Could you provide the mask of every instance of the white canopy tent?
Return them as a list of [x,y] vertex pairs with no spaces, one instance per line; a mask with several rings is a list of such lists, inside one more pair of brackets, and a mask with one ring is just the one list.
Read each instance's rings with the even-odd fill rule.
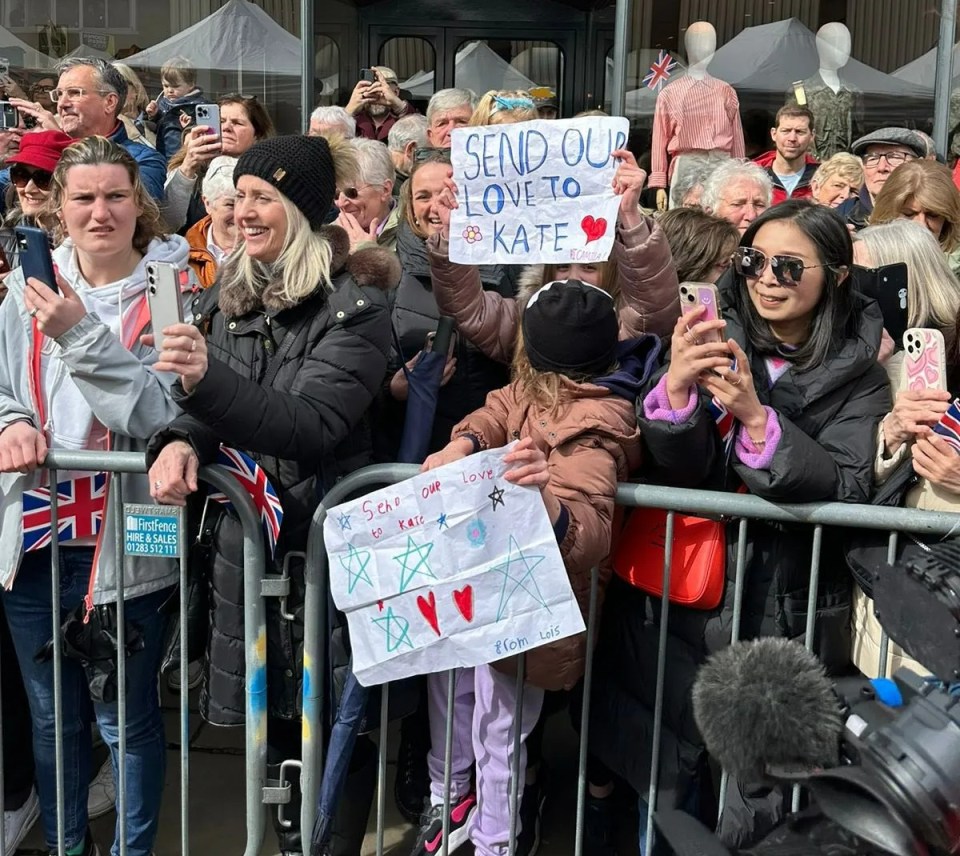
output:
[[[923,55],[892,72],[892,76],[906,83],[928,88],[934,88],[936,73],[936,60],[937,48],[935,47]],[[955,83],[960,75],[960,41],[953,48],[953,66]]]
[[223,7],[185,30],[158,44],[125,59],[130,66],[159,69],[166,60],[174,56],[184,56],[199,68],[237,74],[239,91],[244,91],[244,76],[259,79],[268,75],[301,76],[301,41],[274,21],[262,8],[247,0],[230,0]]
[[0,27],[0,58],[4,59],[12,69],[19,67],[36,69],[49,68],[55,65],[56,61],[32,47],[5,28]]
[[[484,43],[480,41],[475,41],[466,45],[458,51],[455,61],[455,85],[460,88],[468,88],[480,94],[492,89],[511,90],[526,90],[537,85],[504,60]],[[435,71],[419,72],[400,84],[401,89],[408,91],[414,99],[427,99],[435,92]]]

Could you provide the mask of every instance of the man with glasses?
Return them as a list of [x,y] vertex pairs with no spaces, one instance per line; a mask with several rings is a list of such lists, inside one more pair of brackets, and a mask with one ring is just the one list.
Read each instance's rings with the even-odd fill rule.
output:
[[50,94],[56,87],[56,80],[51,77],[44,77],[33,84],[30,88],[29,93],[29,97],[44,109],[53,112],[56,108]]
[[864,167],[865,183],[858,196],[847,200],[836,209],[850,224],[859,229],[866,225],[877,195],[896,168],[908,161],[926,157],[926,146],[922,137],[911,130],[897,127],[881,128],[853,142],[852,153],[860,157]]
[[[126,80],[112,64],[100,59],[78,57],[63,61],[58,68],[59,76],[57,87],[49,94],[56,107],[56,116],[39,103],[16,99],[10,100],[22,113],[35,119],[38,127],[48,130],[61,129],[76,140],[97,135],[106,137],[127,150],[138,164],[142,181],[149,194],[159,201],[163,198],[166,169],[165,159],[155,150],[143,144],[130,140],[119,116],[125,102],[128,86]],[[0,184],[4,190],[9,181],[8,174],[0,172]]]

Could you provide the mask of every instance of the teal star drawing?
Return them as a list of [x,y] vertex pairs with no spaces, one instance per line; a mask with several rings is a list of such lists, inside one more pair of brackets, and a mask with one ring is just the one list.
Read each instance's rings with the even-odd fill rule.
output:
[[496,511],[498,504],[501,506],[505,506],[503,498],[504,490],[495,485],[492,491],[487,497],[492,501],[492,510]]
[[428,562],[429,556],[434,546],[431,541],[423,545],[418,545],[412,536],[408,535],[406,551],[393,556],[393,560],[399,563],[401,567],[401,575],[399,592],[404,593],[414,580],[417,574],[435,580],[437,579]]
[[379,626],[385,632],[386,653],[395,653],[401,646],[414,647],[409,634],[409,621],[402,616],[396,616],[392,606],[387,608],[385,616],[372,619],[372,623]]
[[514,597],[521,589],[540,606],[546,610],[548,614],[552,614],[540,590],[533,573],[536,568],[546,558],[541,555],[525,555],[511,534],[509,542],[508,556],[504,562],[491,568],[491,572],[501,574],[503,578],[496,621],[502,620],[506,608]]
[[337,521],[339,526],[342,531],[352,530],[350,519],[350,515],[342,513],[338,517]]
[[373,588],[373,584],[367,570],[371,557],[370,551],[358,551],[355,546],[351,544],[348,553],[339,557],[340,566],[348,573],[348,593],[352,594],[357,585],[361,581]]

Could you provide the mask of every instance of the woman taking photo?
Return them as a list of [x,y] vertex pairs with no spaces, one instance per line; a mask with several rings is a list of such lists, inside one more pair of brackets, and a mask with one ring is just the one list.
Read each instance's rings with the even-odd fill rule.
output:
[[[639,422],[654,479],[677,486],[733,491],[742,484],[748,492],[775,502],[865,502],[870,496],[877,424],[890,407],[889,385],[877,360],[882,324],[879,308],[852,288],[847,275],[853,260],[851,238],[842,221],[826,207],[807,201],[786,201],[762,214],[745,232],[735,253],[733,283],[721,292],[722,321],[703,321],[703,310],[678,319],[673,331],[669,366],[640,405]],[[608,594],[590,748],[644,794],[648,785],[649,755],[636,747],[649,745],[653,711],[656,667],[656,619],[660,603],[634,586],[639,572],[624,554],[614,563],[617,574]],[[693,722],[689,695],[697,667],[710,652],[730,643],[738,528],[726,525],[726,584],[719,607],[713,610],[671,606],[667,655],[668,667],[663,741],[671,748],[664,753],[660,807],[682,807],[695,813],[706,770],[705,750]],[[740,636],[802,637],[805,630],[811,555],[811,530],[750,522]],[[818,592],[815,646],[827,668],[842,668],[849,658],[850,577],[827,537]],[[745,847],[779,817],[783,806],[778,791],[739,781],[731,786],[720,832],[727,845]],[[736,420],[730,426],[721,417],[723,410]]]
[[[51,636],[51,550],[24,544],[21,493],[41,483],[34,471],[44,460],[48,449],[144,451],[147,439],[174,419],[179,411],[168,394],[175,377],[155,369],[156,352],[139,340],[150,321],[145,302],[147,261],[163,261],[187,271],[187,244],[181,237],[163,237],[158,209],[142,186],[137,165],[125,150],[101,137],[89,137],[66,148],[54,173],[48,207],[59,246],[54,252],[58,291],[18,270],[7,279],[11,293],[0,309],[5,358],[0,363],[0,567],[5,568],[3,603],[26,686],[32,715],[37,778],[46,847],[57,853],[57,804],[53,664],[35,657]],[[145,646],[126,660],[126,852],[132,856],[148,856],[153,849],[164,782],[166,748],[158,695],[158,675],[166,620],[159,609],[179,577],[174,563],[130,556],[124,564],[125,620],[140,629]],[[66,854],[98,854],[88,829],[87,790],[91,775],[90,689],[80,661],[62,659],[64,826]],[[61,622],[81,606],[114,602],[120,557],[113,554],[113,493],[107,476],[103,532],[60,542]],[[114,778],[119,780],[117,704],[94,700],[92,708],[112,758]],[[151,501],[144,476],[127,475],[124,482],[124,501]],[[62,479],[88,479],[89,473],[59,473]],[[117,856],[120,842],[115,841],[111,853]]]
[[201,197],[201,183],[211,160],[219,155],[239,157],[256,142],[273,136],[275,132],[273,123],[267,111],[254,96],[228,95],[218,101],[221,119],[221,136],[217,135],[210,127],[202,125],[193,126],[185,135],[183,147],[170,159],[161,211],[169,227],[174,230],[189,229],[206,214]]
[[[284,619],[276,599],[267,602],[268,745],[271,764],[299,756],[303,661],[303,561],[295,557],[285,565],[287,553],[305,551],[311,520],[320,498],[340,476],[370,461],[370,430],[363,417],[385,377],[390,342],[389,318],[382,289],[393,287],[400,277],[395,255],[378,247],[349,255],[347,236],[337,227],[323,227],[336,187],[355,173],[356,162],[349,144],[320,137],[284,136],[258,142],[241,156],[234,172],[238,245],[220,268],[217,282],[195,300],[192,309],[197,326],[180,325],[167,329],[157,368],[179,375],[172,394],[186,414],[158,433],[151,444],[150,482],[156,500],[181,505],[197,488],[197,467],[215,461],[221,442],[256,457],[280,499],[284,514],[275,550],[265,558],[272,573],[290,572],[292,590],[287,605],[295,620]],[[237,518],[217,511],[211,569],[214,607],[201,702],[202,715],[216,725],[241,725],[245,707],[242,578],[243,531]],[[301,852],[299,824],[279,831],[282,851]],[[299,817],[292,806],[287,817]]]
[[219,267],[234,248],[237,238],[237,229],[234,215],[235,203],[235,191],[233,174],[238,158],[227,156],[219,156],[212,161],[202,182],[202,202],[208,213],[186,232],[186,238],[190,246],[190,263],[202,288],[207,288],[214,283]]

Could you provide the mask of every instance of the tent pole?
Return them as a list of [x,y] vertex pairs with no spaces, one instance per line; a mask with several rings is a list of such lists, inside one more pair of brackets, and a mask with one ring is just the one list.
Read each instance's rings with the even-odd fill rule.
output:
[[957,0],[941,0],[940,28],[937,55],[935,85],[935,104],[933,134],[938,154],[942,157],[946,156],[949,128],[949,115],[952,79],[953,75],[953,51],[956,29]]
[[625,114],[626,72],[629,46],[631,11],[631,0],[617,0],[616,9],[613,57],[613,71],[611,85],[611,116],[621,116]]
[[301,86],[301,122],[303,134],[309,132],[310,117],[314,104],[315,52],[314,19],[314,0],[300,0],[301,18],[302,77]]

